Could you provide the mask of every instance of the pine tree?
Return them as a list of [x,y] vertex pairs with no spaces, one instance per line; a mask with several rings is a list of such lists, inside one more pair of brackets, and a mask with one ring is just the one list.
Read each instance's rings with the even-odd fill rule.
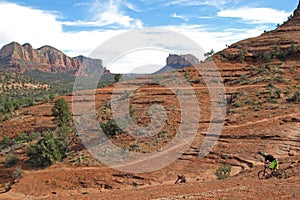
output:
[[56,100],[56,101],[53,108],[52,109],[52,116],[54,116],[54,117],[53,121],[58,124],[59,127],[63,126],[67,126],[71,124],[72,122],[72,116],[69,108],[68,105],[65,100],[61,98],[61,99]]

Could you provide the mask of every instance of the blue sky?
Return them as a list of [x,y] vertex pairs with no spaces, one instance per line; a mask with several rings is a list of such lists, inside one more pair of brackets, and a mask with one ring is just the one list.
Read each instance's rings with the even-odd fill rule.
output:
[[130,30],[153,27],[171,30],[185,35],[198,43],[207,51],[213,49],[216,51],[222,50],[227,44],[231,44],[240,40],[260,35],[265,30],[270,30],[275,28],[278,23],[284,22],[297,6],[298,0],[254,0],[250,1],[240,0],[175,0],[171,1],[165,0],[56,0],[16,0],[0,1],[0,47],[12,41],[16,41],[22,44],[27,42],[32,44],[35,49],[47,44],[55,47],[63,51],[70,56],[83,55],[87,56],[102,42],[125,31]]

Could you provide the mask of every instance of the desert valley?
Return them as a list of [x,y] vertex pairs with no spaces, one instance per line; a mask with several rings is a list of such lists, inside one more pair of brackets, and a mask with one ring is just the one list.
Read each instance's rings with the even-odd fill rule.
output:
[[[289,19],[272,31],[266,31],[257,37],[246,39],[233,44],[221,51],[215,53],[202,62],[178,68],[174,71],[163,71],[154,74],[125,79],[119,74],[113,74],[102,66],[102,61],[81,56],[71,58],[49,45],[34,50],[30,44],[19,45],[16,41],[6,45],[0,50],[0,112],[0,199],[14,200],[67,199],[153,199],[161,200],[172,199],[300,199],[300,115],[300,4]],[[154,171],[136,173],[109,167],[97,160],[86,144],[96,143],[105,147],[98,137],[85,139],[77,134],[78,129],[77,122],[84,123],[88,113],[86,109],[94,98],[95,118],[110,141],[124,151],[143,156],[150,153],[158,153],[174,141],[183,121],[189,121],[186,132],[196,130],[191,143],[174,162]],[[164,108],[166,119],[164,126],[154,134],[141,137],[147,134],[146,128],[137,130],[135,138],[118,127],[112,112],[114,101],[110,101],[116,92],[121,96],[115,101],[121,106],[128,98],[129,106],[129,116],[140,128],[156,122],[153,106],[157,104]],[[284,179],[271,178],[259,181],[257,174],[264,166],[262,152],[270,153],[278,159],[280,168],[285,170],[288,176]],[[84,83],[90,81],[88,75],[97,72],[104,74],[96,89],[85,89],[83,84],[78,86],[82,90],[72,91],[75,78],[81,76]],[[201,113],[197,117],[182,113],[183,107],[177,97],[185,98],[194,95]],[[61,99],[66,103],[75,120],[58,118],[54,109]],[[206,136],[215,137],[216,142],[205,156],[200,156]],[[231,168],[229,177],[219,176],[215,173],[227,166]],[[176,88],[177,83],[183,79],[188,81],[189,88]],[[174,184],[179,174],[185,175],[186,183]],[[184,112],[192,115],[195,111],[193,106],[186,106]],[[38,157],[38,143],[46,147]],[[147,165],[155,165],[156,157],[148,159]],[[211,88],[217,93],[217,99],[212,99]],[[213,127],[221,127],[220,136],[214,131]],[[213,69],[208,67],[212,60],[217,67]],[[215,105],[218,109],[211,113]],[[165,85],[174,85],[171,89]],[[112,152],[111,157],[117,156]],[[192,105],[193,101],[186,104]],[[185,139],[190,137],[181,136]]]

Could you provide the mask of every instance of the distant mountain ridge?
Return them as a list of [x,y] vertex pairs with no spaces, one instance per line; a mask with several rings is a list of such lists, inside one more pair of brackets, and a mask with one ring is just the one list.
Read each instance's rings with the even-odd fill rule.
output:
[[109,73],[102,65],[102,60],[98,59],[94,59],[82,56],[79,56],[71,58],[59,50],[53,47],[46,45],[37,49],[33,49],[32,45],[28,43],[21,45],[16,42],[11,42],[1,48],[0,53],[0,69],[11,70],[16,71],[14,72],[24,73],[29,70],[36,70],[44,72],[53,73],[61,72],[76,75],[78,75],[79,69],[82,68],[85,70],[80,70],[81,75],[85,75],[87,73],[91,71],[99,70],[104,72]]

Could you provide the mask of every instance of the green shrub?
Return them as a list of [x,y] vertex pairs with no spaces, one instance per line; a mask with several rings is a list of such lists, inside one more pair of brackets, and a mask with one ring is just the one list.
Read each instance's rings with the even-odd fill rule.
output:
[[239,62],[244,63],[245,59],[245,54],[244,50],[240,49],[239,52],[237,59]]
[[114,82],[119,82],[121,80],[122,76],[121,74],[115,74],[114,77]]
[[71,129],[70,128],[66,126],[63,126],[58,129],[58,137],[56,139],[56,143],[59,150],[62,156],[63,157],[64,157],[67,151],[69,143],[69,136],[71,132]]
[[300,103],[300,92],[298,91],[297,90],[289,100],[295,102]]
[[267,88],[271,89],[275,89],[275,86],[273,82],[271,81],[269,81],[267,85]]
[[222,56],[221,59],[222,62],[229,62],[228,58]]
[[44,95],[46,96],[43,96],[43,102],[45,103],[49,103],[50,101],[50,99],[48,95]]
[[72,160],[72,162],[71,160],[72,164],[76,165],[79,164],[79,165],[84,164],[87,160],[87,159],[86,155],[82,154],[83,155],[80,155]]
[[219,181],[220,180],[225,179],[229,177],[231,172],[231,165],[229,164],[224,164],[220,166],[219,166],[216,171],[216,173],[215,173]]
[[277,104],[278,102],[279,101],[271,96],[269,96],[268,99],[269,102],[272,103]]
[[204,53],[204,56],[207,57],[212,56],[214,54],[214,50],[212,48],[210,52],[208,52]]
[[280,88],[275,88],[275,93],[277,98],[280,98],[281,96],[282,91],[281,90]]
[[2,120],[5,121],[9,120],[11,117],[12,116],[8,113],[6,113],[3,118]]
[[54,100],[56,96],[57,95],[51,92],[49,95],[49,97],[50,101]]
[[121,132],[121,130],[115,121],[116,120],[111,119],[113,120],[109,120],[105,122],[107,123],[101,122],[100,121],[100,125],[103,131],[108,137],[112,137],[116,135]]
[[45,136],[35,144],[32,144],[28,147],[27,154],[29,158],[29,162],[35,167],[40,168],[48,166],[58,161],[61,161],[63,152],[59,151],[61,150],[60,145],[60,140],[58,140],[54,137],[53,133],[49,131],[50,132],[47,132]]
[[240,83],[244,85],[250,84],[249,83],[250,81],[249,80],[247,76],[248,75],[242,74],[244,75],[241,75],[239,79],[240,79]]
[[232,105],[232,107],[237,108],[241,107],[241,103],[239,102],[234,102]]
[[15,140],[16,140],[16,142],[22,143],[23,142],[27,142],[29,139],[28,135],[26,133],[22,133],[18,135]]
[[3,149],[4,148],[11,147],[16,143],[15,140],[7,136],[3,136],[1,143]]
[[23,172],[20,166],[18,166],[18,168],[17,166],[13,172],[13,176],[12,174],[14,180],[18,180],[18,179],[22,178]]
[[265,53],[263,56],[264,63],[269,63],[272,59],[272,55],[269,53]]
[[184,74],[185,79],[188,81],[190,81],[191,77],[191,75],[189,71],[185,71]]
[[17,156],[13,154],[9,154],[5,159],[4,164],[4,166],[8,168],[14,166],[18,160],[19,160]]
[[284,83],[285,82],[282,76],[275,76],[274,78],[274,82],[275,81],[279,83]]
[[61,98],[61,99],[56,100],[56,101],[51,111],[52,111],[52,114],[54,117],[53,121],[59,125],[57,126],[70,125],[72,122],[72,116],[69,108],[68,105],[65,100]]
[[230,46],[233,48],[241,49],[241,45],[237,44],[234,44]]
[[298,50],[298,48],[295,44],[291,44],[290,48],[288,50],[288,54],[292,56],[296,54]]
[[129,113],[131,118],[134,118],[136,112],[133,106],[131,104],[129,107]]
[[29,134],[28,135],[28,142],[38,139],[41,135],[39,132],[33,132]]

